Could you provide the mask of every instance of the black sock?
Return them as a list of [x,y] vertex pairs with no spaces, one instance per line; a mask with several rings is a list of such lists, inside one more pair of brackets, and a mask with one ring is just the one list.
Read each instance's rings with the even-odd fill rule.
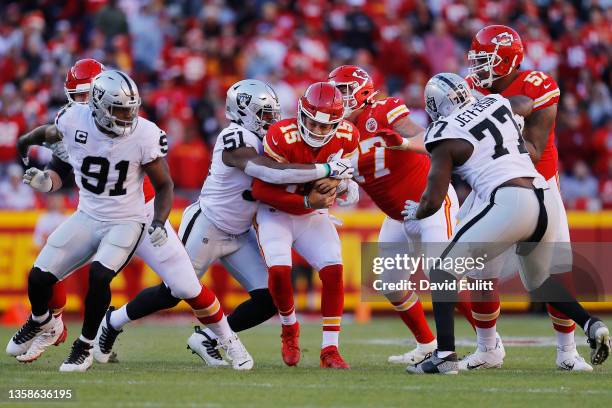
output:
[[268,320],[276,314],[277,310],[273,302],[272,298],[268,289],[257,289],[249,292],[250,298],[236,307],[232,313],[227,318],[230,328],[235,332],[239,332],[256,326]]
[[111,293],[110,284],[115,275],[115,272],[105,267],[100,263],[96,261],[91,264],[89,272],[89,287],[86,295],[85,302],[84,318],[82,330],[82,335],[86,338],[92,340],[95,338],[98,328],[110,304],[111,298]]
[[162,310],[175,307],[182,300],[172,296],[170,289],[162,282],[158,285],[144,289],[135,296],[126,306],[126,310],[128,317],[132,320],[136,320]]
[[[454,322],[454,309],[457,302],[458,295],[457,290],[445,289],[440,290],[436,289],[432,291],[433,308],[436,326],[436,333],[438,346],[438,350],[443,351],[455,351]],[[430,273],[430,283],[438,285],[444,283],[450,284],[456,281],[455,277],[447,272],[440,270],[432,269]]]
[[38,316],[42,316],[49,311],[48,304],[51,299],[53,290],[53,285],[59,280],[54,275],[48,272],[44,272],[37,267],[33,267],[28,277],[28,295],[33,315]]
[[561,283],[553,278],[549,277],[540,287],[530,292],[532,299],[542,302],[546,302],[576,322],[582,329],[591,316],[586,311]]

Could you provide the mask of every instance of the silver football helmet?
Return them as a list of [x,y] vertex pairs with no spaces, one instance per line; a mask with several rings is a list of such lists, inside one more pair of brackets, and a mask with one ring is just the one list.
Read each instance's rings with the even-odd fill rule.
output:
[[234,84],[227,90],[226,105],[226,118],[237,123],[256,134],[263,139],[270,125],[280,120],[280,104],[277,95],[271,86],[265,82],[253,79],[245,79]]
[[466,81],[461,77],[453,73],[440,73],[432,77],[425,86],[424,96],[425,100],[425,109],[433,121],[449,115],[457,108],[462,106],[476,99],[472,94]]
[[129,135],[136,127],[138,119],[138,113],[141,102],[137,86],[133,80],[126,74],[117,70],[108,70],[99,74],[93,79],[88,102],[93,114],[94,119],[97,125],[104,130],[117,136]]

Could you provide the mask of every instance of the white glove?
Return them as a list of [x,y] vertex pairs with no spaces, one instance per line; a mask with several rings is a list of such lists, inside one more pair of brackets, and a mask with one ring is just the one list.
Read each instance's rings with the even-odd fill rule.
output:
[[28,185],[32,188],[37,191],[46,193],[51,191],[52,187],[52,181],[48,173],[33,167],[28,169],[27,169],[23,176],[23,183]]
[[401,213],[404,217],[404,221],[416,220],[416,213],[419,206],[419,203],[410,200],[406,200],[404,209]]
[[519,128],[522,135],[525,124],[525,121],[523,116],[515,114],[513,114],[514,120]]
[[150,237],[151,242],[155,247],[159,247],[165,244],[168,239],[168,235],[163,223],[157,220],[153,220],[148,230]]
[[52,150],[53,154],[63,161],[67,163],[69,162],[69,156],[67,150],[63,141],[59,141],[52,144],[49,144],[45,142],[43,145],[49,149]]
[[346,180],[347,184],[346,183],[347,190],[337,196],[336,201],[339,206],[348,206],[356,203],[359,199],[359,187],[357,183],[352,180]]
[[350,158],[342,158],[343,150],[344,149],[340,149],[330,160],[327,164],[329,167],[329,177],[340,179],[349,179],[353,177],[354,170],[352,166]]

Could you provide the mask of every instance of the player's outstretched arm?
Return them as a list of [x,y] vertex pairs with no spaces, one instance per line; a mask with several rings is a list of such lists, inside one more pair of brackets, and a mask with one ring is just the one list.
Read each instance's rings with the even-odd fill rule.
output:
[[528,143],[533,145],[533,149],[528,149],[533,163],[536,164],[540,161],[542,154],[548,142],[549,135],[553,125],[554,125],[557,112],[557,105],[555,104],[533,112],[525,118],[525,127],[523,131],[523,137]]
[[243,146],[232,150],[227,150],[223,151],[222,158],[223,162],[228,166],[239,168],[247,174],[251,176],[273,184],[300,184],[316,180],[327,177],[331,177],[340,179],[351,178],[353,174],[353,169],[348,158],[334,157],[328,163],[322,164],[301,164],[279,163],[268,157],[259,155],[255,149],[247,146]]
[[382,129],[375,134],[385,141],[386,148],[397,150],[408,150],[423,154],[427,154],[424,144],[424,138],[425,130],[406,116],[395,121],[391,129]]
[[422,219],[432,215],[439,210],[447,194],[451,179],[453,167],[465,163],[472,153],[473,149],[469,142],[457,139],[451,139],[439,142],[431,148],[431,165],[428,177],[427,187],[421,198],[416,214],[416,219]]
[[311,192],[306,196],[295,193],[291,193],[286,190],[285,186],[275,185],[270,184],[258,179],[254,179],[252,189],[252,194],[255,199],[271,206],[279,210],[287,212],[302,211],[308,209],[317,209],[328,208],[333,205],[336,195],[334,190],[324,194],[313,188]]
[[41,146],[44,142],[51,145],[62,140],[62,136],[55,125],[51,124],[47,124],[38,127],[26,134],[20,137],[17,142],[17,149],[22,160],[27,164],[28,160],[27,159],[28,150],[30,146],[38,145]]
[[143,166],[145,172],[148,176],[155,190],[154,209],[154,213],[153,222],[161,223],[163,226],[169,215],[172,207],[173,195],[173,190],[174,186],[170,174],[169,168],[166,160],[162,157],[159,157]]

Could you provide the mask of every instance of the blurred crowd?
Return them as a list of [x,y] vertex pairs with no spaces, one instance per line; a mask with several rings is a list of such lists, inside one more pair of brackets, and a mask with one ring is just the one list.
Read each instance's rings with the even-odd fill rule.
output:
[[[560,176],[562,192],[569,207],[592,210],[612,207],[612,100],[610,96],[612,45],[612,1],[526,0],[521,1],[451,0],[277,0],[167,0],[11,0],[0,2],[0,208],[27,209],[46,205],[45,198],[34,194],[20,182],[23,167],[15,154],[16,137],[41,124],[48,123],[66,100],[62,89],[66,71],[79,58],[92,58],[130,73],[138,84],[143,100],[141,114],[157,122],[169,135],[170,151],[168,159],[177,190],[177,206],[196,197],[208,169],[211,147],[218,130],[225,125],[224,102],[226,87],[241,78],[252,77],[269,81],[279,94],[284,117],[295,115],[298,97],[311,82],[323,80],[331,68],[348,62],[366,68],[383,94],[404,97],[415,121],[427,125],[422,98],[423,86],[433,73],[448,71],[466,75],[466,54],[472,35],[486,24],[507,24],[519,31],[527,51],[521,69],[537,69],[551,74],[558,81],[562,93],[557,119],[557,136],[562,172]],[[43,166],[50,158],[47,149],[31,150],[32,163]],[[65,189],[66,202],[74,204],[74,193]]]

